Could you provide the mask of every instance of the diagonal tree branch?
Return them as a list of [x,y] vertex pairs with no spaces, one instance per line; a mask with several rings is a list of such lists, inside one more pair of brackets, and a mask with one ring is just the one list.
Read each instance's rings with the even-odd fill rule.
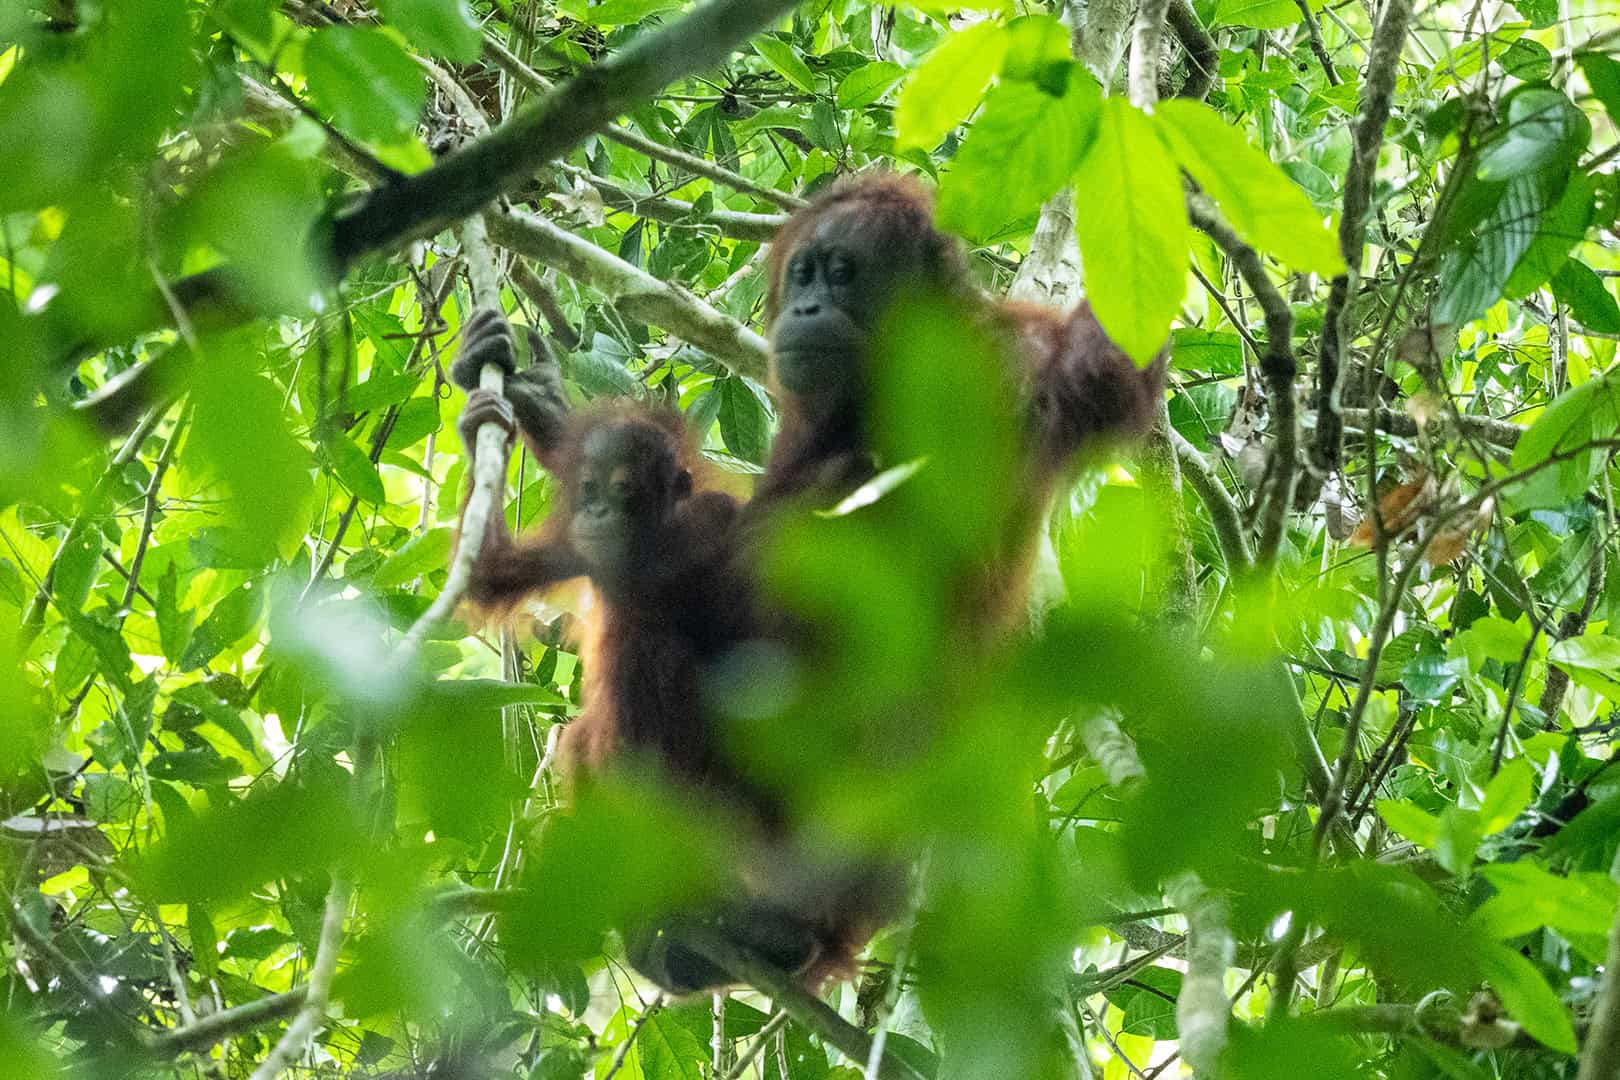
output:
[[[604,137],[652,158],[790,211],[805,207],[809,202],[797,196],[758,184],[732,170],[703,158],[657,142],[614,123],[600,130]],[[498,66],[516,81],[532,90],[543,93],[550,92],[553,84],[531,68],[499,42],[486,36],[485,47]]]
[[[582,72],[483,137],[415,176],[372,188],[353,208],[341,214],[317,240],[315,257],[341,276],[357,259],[433,235],[481,209],[497,197],[524,187],[539,167],[560,156],[679,77],[718,65],[741,43],[793,9],[795,0],[708,0],[687,15],[633,41],[625,50]],[[207,310],[209,325],[235,325],[262,313],[256,296],[226,267],[175,282],[173,293],[181,308]],[[107,343],[106,334],[75,324],[63,304],[50,304],[42,316],[48,356],[63,364]],[[118,331],[129,335],[164,324],[170,309],[156,289]]]
[[482,208],[495,196],[520,189],[540,166],[558,157],[682,75],[714,67],[729,56],[737,44],[764,29],[795,6],[794,0],[710,0],[684,17],[634,40],[627,49],[580,73],[479,140],[404,182],[373,190],[355,210],[340,217],[333,225],[332,250],[339,265],[434,234]]
[[492,212],[486,216],[490,237],[496,243],[595,288],[626,315],[663,328],[699,348],[735,374],[757,379],[765,378],[768,346],[759,334],[676,285],[658,279],[592,243],[570,233],[537,214]]

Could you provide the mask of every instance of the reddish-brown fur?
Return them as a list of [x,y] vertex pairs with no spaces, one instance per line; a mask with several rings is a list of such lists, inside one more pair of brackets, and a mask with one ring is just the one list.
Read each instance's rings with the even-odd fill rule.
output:
[[[1110,341],[1085,303],[1068,312],[986,298],[973,286],[959,244],[933,227],[930,195],[913,180],[878,174],[845,182],[786,222],[770,252],[766,316],[776,330],[789,294],[788,267],[794,253],[829,232],[859,250],[890,281],[906,277],[945,291],[1006,336],[1022,401],[1026,435],[1024,507],[1014,533],[962,590],[964,639],[984,643],[1005,632],[1010,611],[1021,610],[1031,558],[1049,503],[1069,462],[1078,451],[1146,431],[1162,398],[1164,359],[1140,370]],[[650,754],[675,776],[700,780],[764,819],[775,817],[770,794],[746,790],[724,764],[720,733],[691,691],[707,659],[759,632],[797,642],[790,621],[759,611],[753,592],[753,530],[736,531],[729,511],[711,508],[712,528],[671,533],[670,566],[648,565],[641,601],[607,601],[581,647],[590,671],[586,710],[565,741],[569,771],[585,775],[628,751]],[[847,975],[870,937],[898,912],[905,878],[904,863],[863,861],[832,867],[807,862],[774,822],[763,831],[783,837],[769,865],[740,869],[756,895],[760,920],[806,926],[817,943],[806,982]],[[782,417],[771,458],[744,517],[755,522],[784,502],[804,497],[834,500],[871,476],[876,465],[857,387],[843,385],[822,396],[789,392],[777,379],[775,390]],[[557,523],[568,519],[563,505],[538,540],[514,544],[503,528],[481,559],[477,598],[486,603],[512,603],[556,571]],[[532,449],[566,483],[580,430],[557,443],[554,415],[532,419],[520,407],[517,418]],[[732,912],[733,928],[748,918],[747,906]]]

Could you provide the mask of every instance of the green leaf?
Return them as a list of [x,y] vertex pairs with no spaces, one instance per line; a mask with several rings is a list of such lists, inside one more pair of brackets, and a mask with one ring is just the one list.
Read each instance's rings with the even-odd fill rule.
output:
[[1601,333],[1620,333],[1620,306],[1601,278],[1589,267],[1574,259],[1567,259],[1552,280],[1552,291],[1559,302],[1567,306],[1576,321],[1589,330]]
[[1266,30],[1285,29],[1299,23],[1304,15],[1295,0],[1219,0],[1215,7],[1214,22],[1220,25],[1243,26]]
[[1529,804],[1534,794],[1535,772],[1528,759],[1521,757],[1507,762],[1489,782],[1477,811],[1482,835],[1491,835],[1511,825]]
[[1253,246],[1273,254],[1292,267],[1330,277],[1345,271],[1336,233],[1324,227],[1324,221],[1307,196],[1267,155],[1250,144],[1239,128],[1227,124],[1214,110],[1199,102],[1172,99],[1159,104],[1154,119],[1177,161],[1220,207],[1238,234]]
[[770,35],[764,35],[754,40],[753,44],[756,51],[774,69],[791,83],[807,93],[814,95],[817,91],[813,74],[805,62],[789,43]]
[[102,566],[103,541],[98,527],[92,521],[84,520],[75,523],[65,541],[56,562],[52,583],[52,591],[60,608],[66,611],[78,612],[83,609]]
[[1410,803],[1394,800],[1379,800],[1376,805],[1379,813],[1390,827],[1412,842],[1422,847],[1433,849],[1440,844],[1440,820]]
[[450,527],[439,527],[413,537],[388,557],[373,575],[372,583],[375,588],[388,588],[404,584],[419,576],[445,567],[451,550],[454,532]]
[[471,64],[478,60],[482,51],[482,30],[465,0],[379,0],[385,19],[424,52],[463,64]]
[[[1523,435],[1513,449],[1511,468],[1518,473],[1541,463],[1556,453],[1568,453],[1592,439],[1606,439],[1614,433],[1618,416],[1615,409],[1614,392],[1606,379],[1593,379],[1560,394],[1542,413]],[[1584,491],[1586,475],[1584,467],[1578,479],[1578,491]]]
[[253,582],[249,582],[229,594],[218,603],[198,627],[178,665],[182,672],[194,671],[206,664],[226,648],[240,640],[253,629],[258,619],[262,603],[263,589],[255,587]]
[[1479,951],[1480,968],[1512,1016],[1534,1038],[1555,1050],[1574,1056],[1578,1049],[1572,1022],[1557,995],[1532,962],[1514,949],[1502,945],[1488,944]]
[[105,615],[85,615],[70,611],[64,613],[67,622],[77,639],[86,644],[99,660],[98,669],[115,687],[128,692],[132,685],[129,676],[131,661],[130,650],[117,625],[104,621]]
[[182,611],[179,607],[179,595],[178,574],[176,564],[171,561],[163,575],[159,578],[155,609],[155,617],[158,627],[161,647],[166,658],[174,662],[181,656],[191,638],[193,627],[193,613],[189,610]]
[[678,1023],[671,1011],[658,1011],[643,1015],[636,1039],[635,1048],[646,1080],[701,1080],[705,1073],[698,1063],[707,1059],[704,1045],[692,1031]]
[[888,61],[880,61],[864,65],[850,72],[839,85],[836,97],[837,108],[848,110],[858,109],[872,104],[880,99],[905,76],[905,69],[899,65]]
[[744,460],[757,463],[763,461],[769,442],[768,422],[764,409],[759,399],[742,379],[726,378],[720,385],[721,400],[718,417],[722,438],[727,448],[735,455]]
[[1064,186],[1083,157],[1095,127],[1100,95],[1096,82],[1072,62],[1067,94],[1056,98],[1028,82],[1006,82],[993,89],[940,184],[937,216],[940,227],[979,242],[998,234],[1009,223],[1038,211],[1042,202]]
[[1079,208],[1107,207],[1108,213],[1078,212],[1077,233],[1083,262],[1087,267],[1109,269],[1088,277],[1089,300],[1105,332],[1140,365],[1147,365],[1166,342],[1170,323],[1184,299],[1190,238],[1179,172],[1149,118],[1120,98],[1104,100],[1092,146],[1074,177]]
[[322,444],[333,472],[350,492],[367,502],[380,505],[386,502],[386,494],[378,469],[371,461],[368,454],[345,435],[335,433]]
[[680,9],[684,4],[684,0],[606,0],[602,3],[593,5],[584,0],[566,0],[558,5],[559,10],[582,22],[598,26],[615,26],[636,24],[651,15]]
[[912,148],[931,149],[974,110],[991,79],[1000,68],[1009,44],[1005,27],[992,22],[983,22],[950,36],[930,53],[902,88],[895,115],[897,151]]
[[[1556,193],[1555,180],[1545,174],[1519,176],[1502,187],[1495,206],[1483,219],[1467,230],[1455,247],[1445,253],[1437,276],[1440,284],[1433,315],[1434,322],[1459,327],[1481,315],[1501,297],[1512,271],[1537,236],[1543,214]],[[1495,195],[1494,185],[1484,185],[1480,195]]]
[[1535,238],[1515,266],[1505,286],[1505,295],[1511,299],[1518,299],[1528,295],[1549,281],[1563,265],[1572,249],[1584,236],[1591,220],[1595,194],[1592,182],[1584,173],[1573,173],[1561,196],[1543,215]]
[[1562,93],[1545,86],[1526,86],[1511,92],[1506,99],[1506,118],[1501,129],[1482,151],[1476,173],[1483,180],[1506,180],[1530,174],[1559,169],[1572,163],[1586,148],[1590,135],[1590,124],[1582,111]]
[[1620,124],[1620,61],[1607,54],[1595,52],[1577,53],[1578,62],[1591,90],[1615,122]]
[[1481,873],[1497,891],[1470,918],[1468,923],[1494,940],[1504,941],[1549,925],[1566,934],[1606,935],[1613,921],[1617,902],[1620,898],[1620,886],[1602,873],[1573,873],[1566,877],[1553,874],[1527,860],[1510,863],[1497,863],[1481,868]]
[[1512,43],[1501,55],[1498,62],[1506,73],[1525,82],[1536,82],[1550,79],[1553,69],[1553,61],[1550,51],[1543,45],[1529,38],[1520,38]]
[[1533,29],[1544,29],[1558,21],[1558,0],[1514,0],[1513,6],[1530,24]]
[[1486,656],[1503,662],[1517,663],[1524,654],[1524,648],[1531,638],[1528,629],[1496,616],[1486,616],[1475,620],[1465,633],[1481,648]]
[[1243,369],[1242,339],[1235,333],[1228,331],[1212,331],[1178,326],[1172,333],[1172,366],[1178,370],[1213,373],[1220,375],[1238,375]]
[[1548,661],[1563,667],[1585,669],[1611,674],[1620,672],[1620,639],[1603,634],[1588,633],[1582,636],[1557,642],[1548,651]]
[[407,53],[383,30],[365,27],[333,26],[315,30],[305,48],[304,63],[310,91],[340,129],[361,139],[388,142],[399,141],[413,132],[426,96],[424,74]]

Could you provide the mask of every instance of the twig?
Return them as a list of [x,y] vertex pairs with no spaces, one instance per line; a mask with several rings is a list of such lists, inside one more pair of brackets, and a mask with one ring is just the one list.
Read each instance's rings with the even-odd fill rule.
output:
[[514,212],[486,214],[489,234],[496,243],[596,289],[626,316],[663,328],[695,346],[736,374],[763,380],[767,366],[767,345],[762,336],[681,288],[662,281],[588,241],[567,232],[541,216]]
[[159,1055],[173,1057],[185,1053],[205,1050],[223,1040],[298,1013],[307,999],[307,987],[299,987],[285,993],[268,995],[234,1008],[203,1016],[194,1023],[162,1034],[153,1041],[152,1050]]
[[554,292],[546,282],[521,259],[514,259],[509,271],[512,284],[535,305],[544,319],[554,341],[562,350],[570,352],[578,348],[581,343],[580,335],[567,318]]
[[754,1041],[749,1048],[726,1074],[724,1080],[741,1080],[746,1071],[770,1043],[772,1037],[787,1024],[791,1015],[784,1009],[772,1016],[757,1034]]
[[[656,142],[617,125],[607,125],[600,132],[605,137],[652,158],[791,211],[808,205],[807,201],[796,196],[760,185],[733,171],[702,158]],[[520,84],[536,92],[548,93],[553,85],[498,41],[486,36],[485,47],[500,68]]]
[[[497,423],[480,424],[476,435],[473,486],[463,513],[459,541],[444,587],[399,643],[398,661],[406,663],[413,659],[428,633],[450,617],[468,589],[491,517],[501,512],[501,498],[507,467],[507,432]],[[500,298],[498,268],[482,216],[469,217],[462,227],[462,241],[475,305],[498,308]],[[480,373],[480,388],[497,393],[503,390],[504,373],[497,364],[485,364]]]
[[1388,0],[1374,28],[1360,111],[1354,130],[1352,158],[1347,172],[1339,234],[1341,254],[1348,269],[1333,281],[1325,311],[1320,346],[1316,396],[1317,428],[1315,467],[1325,476],[1338,471],[1342,445],[1340,386],[1349,331],[1349,302],[1358,282],[1374,176],[1385,127],[1391,111],[1397,68],[1413,11],[1413,0]]
[[[695,927],[690,929],[692,946],[722,970],[766,995],[803,1025],[853,1061],[864,1062],[870,1057],[872,1043],[867,1034],[850,1024],[795,980],[792,975],[744,951],[718,933]],[[884,1056],[886,1076],[923,1080],[922,1075],[908,1063],[890,1054]]]
[[[1419,435],[1420,425],[1416,419],[1404,412],[1383,408],[1372,411],[1361,408],[1342,408],[1339,414],[1346,427],[1366,432],[1374,419],[1379,430],[1410,438]],[[1488,444],[1509,449],[1515,446],[1525,429],[1508,421],[1489,417],[1458,413],[1453,416],[1453,421],[1461,431]]]
[[161,483],[171,463],[173,455],[185,426],[189,410],[183,409],[172,428],[155,464],[143,497],[142,521],[135,552],[129,564],[126,587],[120,603],[120,610],[129,610],[139,586],[139,576],[149,545],[154,526]]
[[297,1057],[303,1053],[323,1020],[343,938],[343,926],[350,895],[350,885],[346,875],[335,873],[326,900],[322,927],[314,962],[306,987],[305,999],[298,1013],[281,1038],[251,1075],[250,1080],[273,1080]]
[[1326,49],[1319,24],[1307,0],[1295,0],[1302,14],[1302,19],[1308,31],[1310,47],[1322,68],[1329,83],[1334,86],[1340,85],[1342,81],[1336,73],[1331,57]]
[[564,164],[559,170],[574,180],[591,185],[601,194],[604,204],[613,209],[635,214],[640,217],[667,223],[689,224],[700,223],[712,226],[722,235],[730,238],[760,242],[771,241],[787,218],[785,214],[754,213],[714,207],[707,214],[699,215],[693,203],[665,196],[635,193],[611,181],[582,169]]
[[621,1070],[627,1059],[629,1052],[647,1021],[663,1007],[665,997],[660,993],[640,1014],[625,1039],[618,1047],[603,1080],[611,1080]]

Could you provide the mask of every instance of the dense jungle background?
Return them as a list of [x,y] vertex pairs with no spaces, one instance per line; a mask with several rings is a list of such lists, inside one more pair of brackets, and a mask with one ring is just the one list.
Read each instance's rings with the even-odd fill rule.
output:
[[[1620,1078],[1620,831],[1616,341],[1620,341],[1620,23],[1606,0],[983,0],[602,0],[9,0],[0,6],[0,978],[0,1077],[1022,1078]],[[945,568],[978,559],[1009,484],[1001,386],[964,314],[921,298],[896,316],[878,402],[893,466],[857,495],[777,537],[769,578],[838,643],[825,666],[760,660],[736,738],[829,831],[919,850],[906,916],[875,939],[860,975],[817,1000],[779,973],[751,969],[728,996],[671,999],[631,973],[613,926],[710,878],[717,829],[667,791],[615,788],[569,829],[548,744],[580,706],[576,590],[493,626],[441,616],[467,469],[448,370],[471,312],[494,305],[543,336],[577,401],[621,395],[679,406],[724,486],[745,497],[769,450],[777,414],[766,379],[764,251],[785,216],[842,176],[881,168],[924,177],[985,292],[1065,306],[1087,295],[1105,329],[1141,364],[1170,341],[1168,407],[1144,443],[1086,461],[1053,508],[1027,633],[989,650],[951,633]],[[500,504],[517,528],[545,520],[555,489],[533,460],[516,457]]]

